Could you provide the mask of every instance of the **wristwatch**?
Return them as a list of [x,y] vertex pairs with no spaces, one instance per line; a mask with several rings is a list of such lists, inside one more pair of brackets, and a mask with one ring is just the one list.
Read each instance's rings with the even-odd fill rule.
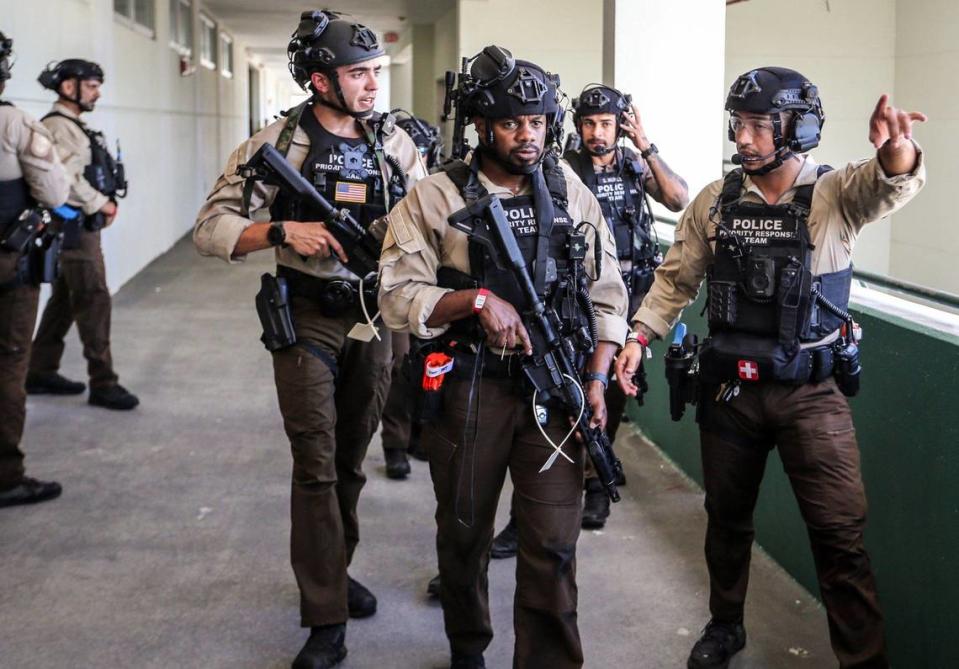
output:
[[283,222],[272,223],[267,233],[267,239],[272,246],[279,246],[284,244],[286,236]]
[[641,156],[645,161],[650,155],[659,153],[659,151],[655,144],[651,143],[649,147],[645,150],[641,152]]

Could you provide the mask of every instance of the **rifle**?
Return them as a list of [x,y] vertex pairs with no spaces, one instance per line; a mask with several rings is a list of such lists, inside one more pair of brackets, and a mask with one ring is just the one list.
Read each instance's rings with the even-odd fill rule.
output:
[[622,472],[622,465],[614,453],[608,437],[602,428],[589,426],[594,413],[583,395],[580,373],[575,363],[576,351],[574,341],[579,335],[560,336],[561,324],[555,309],[548,309],[537,293],[527,270],[525,261],[510,227],[499,199],[492,195],[488,195],[448,217],[449,224],[462,231],[486,248],[494,262],[500,269],[510,271],[526,298],[529,306],[522,315],[533,345],[533,354],[523,360],[524,372],[536,391],[558,400],[571,416],[580,415],[580,407],[585,406],[575,425],[575,431],[582,440],[611,501],[617,502],[621,499],[615,484]]
[[464,93],[464,82],[469,83],[470,77],[468,67],[468,59],[464,57],[461,62],[461,69],[458,74],[452,71],[447,71],[445,75],[445,85],[446,89],[443,110],[442,121],[449,121],[455,106],[454,126],[452,136],[451,159],[464,159],[469,151],[469,146],[465,139],[465,127],[468,120],[462,108],[462,104]]
[[344,265],[361,279],[376,272],[381,249],[381,242],[375,238],[354,219],[347,209],[338,209],[330,203],[270,143],[264,143],[247,163],[238,167],[237,173],[245,178],[260,181],[267,185],[278,187],[295,199],[307,202],[322,213],[325,225],[341,245],[349,260]]

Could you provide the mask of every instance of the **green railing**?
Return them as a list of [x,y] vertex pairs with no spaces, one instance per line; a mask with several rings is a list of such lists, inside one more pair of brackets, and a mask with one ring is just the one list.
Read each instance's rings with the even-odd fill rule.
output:
[[[853,304],[853,311],[865,334],[862,347],[863,387],[859,396],[851,400],[861,454],[863,475],[870,504],[866,541],[877,576],[894,667],[958,667],[959,651],[952,636],[959,627],[959,576],[955,565],[959,547],[959,405],[959,336]],[[757,542],[792,575],[814,594],[819,593],[805,527],[776,453],[771,454],[756,514]],[[698,434],[691,409],[679,423],[670,421],[662,358],[666,343],[655,342],[648,372],[650,387],[644,408],[631,403],[629,413],[648,437],[685,472],[702,484]],[[705,334],[702,296],[685,311],[683,319],[693,333]]]

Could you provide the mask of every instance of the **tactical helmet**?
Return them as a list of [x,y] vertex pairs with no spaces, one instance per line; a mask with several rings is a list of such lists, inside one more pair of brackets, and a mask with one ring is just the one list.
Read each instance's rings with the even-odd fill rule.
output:
[[[582,135],[581,123],[584,117],[599,114],[613,114],[616,121],[616,134],[614,138],[618,141],[622,136],[622,117],[629,111],[632,100],[631,95],[625,94],[614,88],[600,84],[589,84],[584,88],[579,97],[574,99],[572,104],[574,113],[573,121],[578,133]],[[602,155],[614,150],[615,146],[609,146],[603,151],[595,155]]]
[[[725,109],[730,112],[742,112],[772,115],[774,130],[774,143],[776,150],[802,152],[808,151],[818,146],[825,118],[817,87],[796,70],[779,67],[762,67],[739,76],[731,86],[726,100]],[[791,130],[784,132],[778,112],[795,110],[796,114]],[[728,134],[730,141],[735,141],[735,134],[730,127]]]
[[12,38],[8,38],[0,31],[0,82],[3,82],[11,78],[10,70],[12,66],[9,59],[13,52],[13,42]]
[[426,162],[429,169],[438,163],[442,146],[442,139],[439,128],[431,125],[424,120],[416,117],[403,109],[395,109],[390,112],[396,118],[396,124],[408,133]]
[[554,117],[559,113],[558,76],[547,73],[539,66],[524,60],[514,60],[510,51],[494,45],[487,47],[470,61],[469,80],[464,83],[464,111],[469,115],[492,119],[541,114]]
[[321,72],[330,78],[340,104],[338,110],[353,115],[358,115],[348,109],[336,73],[337,67],[359,63],[385,55],[385,51],[372,30],[364,25],[341,18],[339,13],[328,10],[302,12],[299,24],[288,45],[288,67],[293,78],[303,90],[312,90],[311,75],[315,72]]
[[64,81],[72,79],[104,81],[104,74],[102,69],[97,63],[80,59],[67,59],[55,64],[51,63],[38,75],[38,81],[43,87],[58,93],[60,86]]

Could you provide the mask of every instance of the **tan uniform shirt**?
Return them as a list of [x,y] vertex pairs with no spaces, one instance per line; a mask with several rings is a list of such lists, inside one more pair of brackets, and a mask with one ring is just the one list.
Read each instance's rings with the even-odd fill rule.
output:
[[4,105],[0,107],[0,181],[10,181],[24,178],[32,197],[41,205],[47,207],[57,207],[65,202],[69,193],[69,180],[53,144],[53,138],[47,128],[23,111],[12,106]]
[[69,117],[52,116],[42,121],[52,134],[59,154],[71,183],[70,194],[67,203],[74,207],[82,209],[83,213],[89,215],[96,213],[109,201],[108,197],[95,189],[84,177],[84,170],[92,161],[91,143],[89,138],[72,119],[84,124],[77,115],[58,101],[51,110]]
[[[244,179],[236,173],[238,166],[246,162],[265,143],[276,144],[287,120],[279,119],[257,133],[234,150],[197,217],[193,236],[195,245],[202,255],[218,257],[228,262],[242,261],[244,256],[234,256],[234,250],[241,233],[255,221],[270,221],[269,209],[279,189],[257,182],[251,196],[248,217],[243,215],[242,206]],[[408,134],[398,127],[383,139],[384,152],[396,159],[408,177],[407,189],[428,173],[416,146]],[[277,247],[276,263],[323,278],[338,278],[356,280],[355,275],[344,267],[337,259],[312,257],[304,260],[290,248]],[[308,156],[310,145],[309,137],[303,127],[296,127],[286,158],[298,171]],[[303,113],[313,113],[308,107]],[[384,181],[388,181],[388,175],[383,175]]]
[[[793,201],[796,187],[815,183],[807,225],[813,246],[811,271],[816,275],[843,270],[849,267],[855,241],[864,225],[890,215],[902,207],[920,191],[925,182],[925,168],[922,153],[919,149],[917,166],[911,173],[890,177],[885,174],[876,157],[847,164],[816,179],[818,165],[812,157],[806,156],[795,183],[776,204],[785,204]],[[683,309],[695,299],[708,267],[713,261],[715,243],[708,240],[716,235],[716,222],[710,218],[710,211],[717,203],[723,184],[721,178],[704,188],[685,211],[676,227],[674,243],[656,272],[654,284],[631,321],[644,323],[660,337],[665,337],[679,317]],[[766,200],[747,174],[744,181],[743,201],[761,204]]]
[[[466,206],[457,188],[445,173],[437,173],[420,182],[388,216],[388,229],[380,261],[380,310],[384,321],[390,329],[408,331],[420,338],[434,338],[447,330],[449,325],[427,327],[426,322],[439,300],[451,290],[437,286],[437,269],[443,265],[465,273],[470,273],[467,235],[447,224],[447,216]],[[568,211],[573,222],[588,221],[596,227],[603,250],[601,274],[589,287],[597,313],[599,339],[621,345],[628,330],[624,318],[627,307],[627,294],[619,270],[613,238],[603,218],[598,201],[567,165],[562,162],[569,200]],[[489,193],[502,198],[512,197],[510,190],[492,183],[480,169],[479,180]],[[593,246],[597,243],[593,229],[587,227],[587,238],[590,248],[585,261],[586,274],[595,277]]]

